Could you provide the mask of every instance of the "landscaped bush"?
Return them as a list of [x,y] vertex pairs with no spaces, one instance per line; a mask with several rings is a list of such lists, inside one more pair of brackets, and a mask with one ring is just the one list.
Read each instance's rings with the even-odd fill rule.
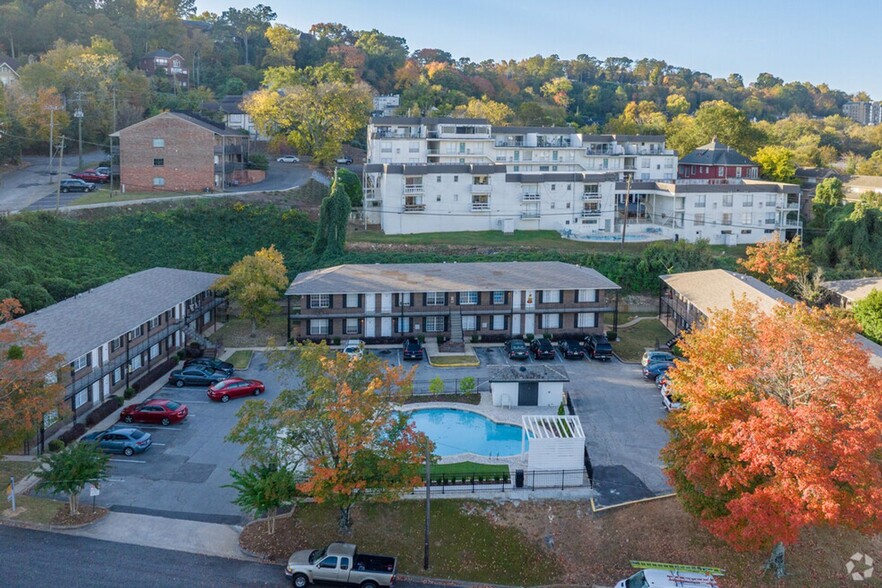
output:
[[246,166],[247,169],[268,170],[269,166],[269,162],[267,157],[263,154],[251,154],[248,159]]
[[611,341],[616,341],[618,338],[617,331],[611,330],[607,331],[606,335],[608,340]]
[[436,395],[444,393],[444,382],[440,376],[436,376],[429,384],[429,390],[431,394]]
[[124,390],[124,398],[127,400],[133,398],[137,393],[136,389],[134,387],[130,386]]
[[48,442],[48,450],[54,453],[62,450],[65,446],[65,442],[60,439],[54,439]]
[[114,412],[119,408],[122,401],[118,396],[112,396],[98,407],[87,415],[86,420],[86,424],[88,427],[92,427]]
[[57,437],[64,442],[65,446],[70,444],[78,439],[86,432],[86,426],[82,423],[78,422],[69,429]]
[[476,381],[474,377],[468,376],[469,377],[462,378],[459,383],[459,388],[460,392],[465,393],[469,393],[474,391],[476,386]]

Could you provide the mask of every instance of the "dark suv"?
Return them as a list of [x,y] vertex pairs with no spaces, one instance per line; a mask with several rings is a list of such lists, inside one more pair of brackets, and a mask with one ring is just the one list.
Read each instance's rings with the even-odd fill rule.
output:
[[96,184],[85,181],[81,179],[69,178],[71,179],[64,179],[60,180],[60,191],[65,193],[70,192],[93,192],[96,188]]
[[608,340],[604,335],[592,334],[585,338],[585,349],[590,358],[608,361],[613,357],[612,347]]
[[574,339],[564,339],[559,344],[559,348],[562,355],[565,359],[580,359],[584,358],[584,351],[578,340]]
[[528,359],[529,356],[528,349],[523,339],[511,339],[504,342],[505,351],[509,359],[524,360]]
[[403,344],[403,359],[408,360],[422,360],[424,353],[423,348],[418,338],[407,338]]
[[556,356],[553,345],[550,340],[544,337],[540,337],[532,340],[530,347],[532,353],[535,359],[540,360],[553,360]]

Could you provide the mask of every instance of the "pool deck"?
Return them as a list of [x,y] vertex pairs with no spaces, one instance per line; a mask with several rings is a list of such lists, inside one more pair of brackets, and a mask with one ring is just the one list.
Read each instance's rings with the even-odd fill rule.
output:
[[[554,406],[542,407],[538,406],[526,407],[502,407],[493,405],[491,394],[484,392],[481,396],[481,402],[477,405],[449,402],[437,402],[415,403],[398,406],[398,410],[407,411],[426,409],[451,409],[477,413],[497,423],[514,425],[522,428],[522,415],[557,415],[558,408]],[[493,456],[470,453],[464,453],[439,457],[439,463],[455,463],[465,461],[470,461],[483,464],[508,464],[512,470],[519,469],[525,469],[527,465],[526,454],[520,454],[512,456]]]

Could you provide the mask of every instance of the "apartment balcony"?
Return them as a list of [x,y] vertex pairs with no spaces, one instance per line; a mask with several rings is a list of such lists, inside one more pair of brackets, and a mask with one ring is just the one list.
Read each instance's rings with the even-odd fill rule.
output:
[[490,210],[490,203],[471,203],[471,212],[485,212]]
[[426,210],[426,205],[422,203],[415,203],[411,204],[403,204],[403,212],[422,212]]
[[600,216],[601,214],[600,210],[582,210],[580,216],[582,218],[595,218]]
[[438,139],[440,134],[436,131],[427,131],[426,135],[428,139]]
[[523,194],[522,195],[522,201],[528,202],[533,201],[540,201],[541,199],[541,195],[537,193],[525,193]]
[[403,188],[403,194],[424,194],[424,189],[423,185],[408,185]]
[[371,134],[371,138],[378,139],[420,139],[424,137],[419,131],[407,133],[399,132],[376,131]]
[[470,192],[473,194],[489,194],[491,191],[491,186],[488,184],[470,184]]
[[509,148],[521,148],[528,147],[521,141],[498,140],[494,143],[496,147]]
[[601,194],[598,192],[584,192],[582,196],[583,200],[597,200],[601,199]]
[[784,204],[779,206],[778,207],[779,210],[798,210],[799,208],[799,203],[797,202],[788,202]]
[[540,219],[541,215],[540,211],[526,211],[521,213],[520,218],[524,220],[533,220]]
[[439,155],[440,153],[440,149],[436,148],[431,148],[427,149],[427,154],[430,155]]

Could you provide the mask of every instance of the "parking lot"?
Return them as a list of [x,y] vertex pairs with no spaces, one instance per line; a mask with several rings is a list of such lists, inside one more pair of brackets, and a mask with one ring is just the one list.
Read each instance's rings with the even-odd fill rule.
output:
[[[135,425],[152,434],[154,444],[147,452],[130,457],[112,455],[110,479],[102,485],[98,503],[121,511],[236,524],[242,520],[240,508],[232,503],[236,493],[233,489],[221,487],[231,482],[229,469],[239,468],[240,446],[223,440],[238,418],[234,415],[245,399],[234,399],[224,404],[208,400],[204,387],[182,387],[165,386],[152,397],[178,400],[188,406],[190,413],[183,423],[167,426],[139,424]],[[563,368],[571,381],[564,387],[570,394],[586,435],[600,504],[607,505],[669,492],[669,488],[661,472],[658,452],[668,438],[658,422],[665,412],[655,384],[643,378],[638,365],[588,360],[563,360],[559,355],[553,360],[538,362]],[[489,390],[488,380],[494,365],[536,363],[532,357],[524,361],[509,360],[502,345],[476,347],[480,367],[452,368],[433,367],[424,360],[419,362],[403,361],[399,349],[377,349],[371,351],[396,366],[415,369],[414,381],[417,393],[437,376],[444,380],[447,392],[453,392],[461,378],[474,377],[480,390]],[[248,370],[237,372],[237,376],[262,380],[267,386],[262,398],[271,402],[283,388],[278,375],[268,369],[265,355],[257,353]]]

